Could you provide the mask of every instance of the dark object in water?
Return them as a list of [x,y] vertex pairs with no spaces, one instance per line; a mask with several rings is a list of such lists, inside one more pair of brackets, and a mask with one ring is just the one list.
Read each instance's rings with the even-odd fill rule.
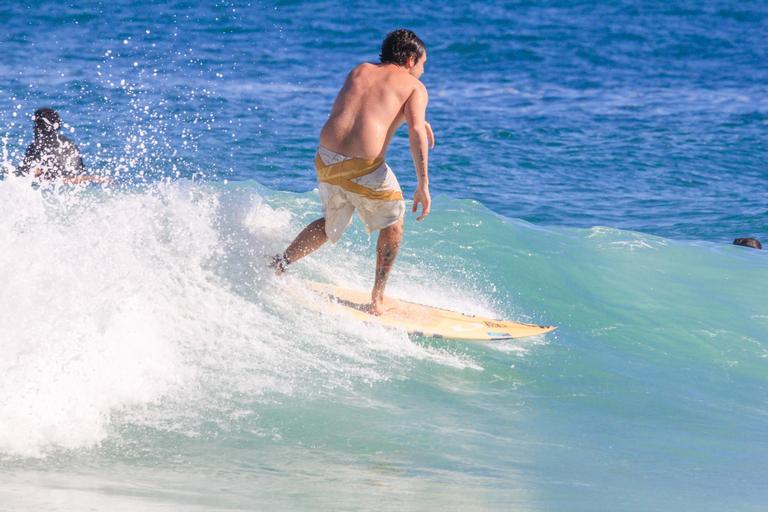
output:
[[736,238],[733,242],[734,245],[737,245],[754,248],[759,250],[762,249],[762,245],[760,241],[754,238]]
[[59,133],[62,126],[61,118],[55,110],[48,108],[41,108],[34,112],[34,140],[28,147],[21,164],[17,170],[16,175],[25,175],[31,172],[36,176],[45,179],[72,178],[86,173],[82,157],[76,145],[65,136]]

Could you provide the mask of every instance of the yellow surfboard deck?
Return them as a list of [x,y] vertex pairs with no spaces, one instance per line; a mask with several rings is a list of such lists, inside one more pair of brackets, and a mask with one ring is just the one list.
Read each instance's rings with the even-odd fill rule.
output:
[[468,315],[452,311],[391,298],[387,298],[385,303],[386,311],[382,316],[375,316],[367,313],[367,307],[370,302],[370,292],[347,289],[327,284],[307,282],[309,287],[329,300],[330,306],[334,312],[347,314],[361,321],[378,323],[385,326],[402,329],[411,334],[439,338],[478,341],[486,341],[519,338],[547,333],[555,330],[556,326],[542,326]]

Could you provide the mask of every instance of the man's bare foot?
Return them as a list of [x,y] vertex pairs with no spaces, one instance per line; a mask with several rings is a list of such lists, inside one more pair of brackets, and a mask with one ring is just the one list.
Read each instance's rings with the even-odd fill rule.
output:
[[372,298],[372,301],[368,308],[368,313],[375,316],[380,316],[385,313],[387,309],[384,305],[384,301],[383,297],[379,298]]
[[274,256],[269,264],[269,267],[272,268],[277,276],[281,275],[286,271],[287,267],[291,262],[284,254],[279,254]]

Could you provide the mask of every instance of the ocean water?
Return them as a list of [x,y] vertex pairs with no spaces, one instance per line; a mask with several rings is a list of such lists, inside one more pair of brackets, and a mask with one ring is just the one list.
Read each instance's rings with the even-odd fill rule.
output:
[[[111,187],[34,187],[29,179],[5,176],[0,187],[0,510],[193,510],[637,510],[758,511],[768,504],[768,260],[765,253],[729,245],[734,237],[768,238],[768,45],[768,5],[763,2],[622,2],[393,3],[381,4],[289,1],[276,3],[112,2],[9,4],[0,5],[0,164],[12,170],[31,139],[31,113],[42,105],[58,108],[89,169],[114,178]],[[347,71],[358,62],[375,59],[385,32],[401,25],[415,29],[427,43],[429,59],[423,80],[430,92],[429,116],[438,140],[430,161],[433,213],[420,224],[407,217],[404,243],[387,291],[440,307],[560,326],[546,337],[481,344],[426,339],[318,313],[308,302],[302,278],[370,287],[375,243],[356,220],[339,244],[323,248],[276,280],[264,263],[321,211],[311,164],[318,133]],[[397,135],[388,157],[409,197],[415,184],[405,133]]]

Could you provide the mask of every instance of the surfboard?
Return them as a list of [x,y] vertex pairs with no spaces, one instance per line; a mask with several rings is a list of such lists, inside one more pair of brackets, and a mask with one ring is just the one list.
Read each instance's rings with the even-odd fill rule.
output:
[[556,329],[556,326],[544,326],[476,316],[393,298],[387,297],[385,303],[387,309],[383,315],[377,316],[368,313],[367,308],[370,302],[370,292],[348,289],[332,285],[313,282],[307,282],[308,287],[326,299],[326,304],[335,313],[348,315],[362,321],[405,330],[410,334],[428,337],[473,341],[488,341],[520,338],[548,333]]

